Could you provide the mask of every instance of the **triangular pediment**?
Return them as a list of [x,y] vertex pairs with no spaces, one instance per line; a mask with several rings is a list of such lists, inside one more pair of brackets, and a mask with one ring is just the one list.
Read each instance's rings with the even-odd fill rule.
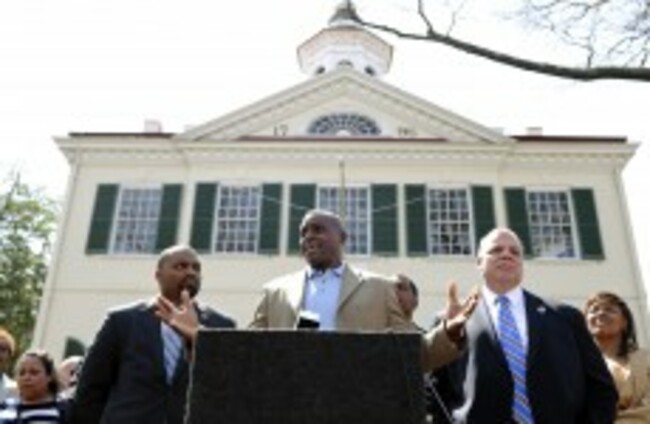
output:
[[458,143],[481,143],[498,144],[515,142],[500,133],[379,80],[350,69],[340,69],[321,76],[316,77],[245,107],[176,135],[177,139],[192,141],[229,141],[248,138],[273,137],[309,138],[315,135],[309,131],[317,120],[341,117],[377,124],[378,132],[363,135],[371,137],[394,138],[397,143],[400,138],[441,140]]

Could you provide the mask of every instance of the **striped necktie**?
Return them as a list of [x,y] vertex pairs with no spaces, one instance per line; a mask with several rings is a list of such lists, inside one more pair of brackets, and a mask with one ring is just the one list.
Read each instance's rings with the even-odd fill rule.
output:
[[498,318],[498,325],[499,339],[509,367],[514,383],[514,395],[512,407],[513,419],[518,423],[534,423],[534,421],[527,393],[526,382],[526,353],[524,349],[521,337],[516,325],[511,309],[510,300],[505,296],[499,296],[496,301],[499,305]]
[[171,385],[181,351],[182,341],[179,335],[170,327],[166,323],[161,323],[161,332],[163,343],[164,364],[167,378],[167,383]]

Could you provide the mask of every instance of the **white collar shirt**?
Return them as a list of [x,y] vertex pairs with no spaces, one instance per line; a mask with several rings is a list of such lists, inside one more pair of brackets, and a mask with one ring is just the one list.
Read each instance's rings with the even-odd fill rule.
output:
[[317,317],[320,331],[329,331],[336,330],[336,320],[338,305],[339,295],[342,282],[343,270],[343,264],[338,267],[329,269],[324,271],[314,269],[310,267],[306,268],[305,277],[304,309]]
[[[524,292],[520,285],[502,295],[509,299],[510,303],[510,308],[520,335],[524,350],[528,351],[528,328],[526,314]],[[487,305],[494,328],[499,337],[498,317],[500,305],[497,300],[500,295],[496,294],[484,284],[481,289],[483,297]]]

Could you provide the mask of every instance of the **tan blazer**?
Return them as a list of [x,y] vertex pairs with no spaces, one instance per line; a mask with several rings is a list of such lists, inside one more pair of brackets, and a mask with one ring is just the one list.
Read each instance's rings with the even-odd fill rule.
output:
[[[400,307],[395,292],[395,281],[387,277],[355,269],[346,264],[344,267],[337,311],[337,329],[343,331],[383,331],[390,330],[404,332],[418,332],[416,326],[405,316]],[[292,329],[296,326],[303,300],[306,274],[305,270],[282,276],[264,285],[262,298],[255,312],[250,328],[263,328]],[[441,324],[423,336],[423,348],[422,365],[426,371],[445,365],[458,357],[459,352],[455,345],[448,339]]]
[[616,367],[608,360],[608,367],[610,368],[619,393],[619,409],[616,421],[616,424],[633,424],[650,423],[650,351],[643,349],[639,349],[630,354],[627,366],[622,368]]

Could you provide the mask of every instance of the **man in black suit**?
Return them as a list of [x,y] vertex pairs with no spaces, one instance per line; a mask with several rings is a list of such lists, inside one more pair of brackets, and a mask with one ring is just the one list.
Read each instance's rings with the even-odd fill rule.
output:
[[616,389],[600,354],[586,328],[584,318],[578,310],[566,305],[550,303],[521,288],[523,277],[522,245],[517,235],[509,229],[499,228],[492,231],[481,240],[478,255],[478,267],[485,281],[481,289],[481,302],[466,324],[467,348],[463,356],[447,369],[452,389],[447,397],[455,422],[504,424],[508,422],[537,423],[613,423],[615,417],[617,397]]
[[[101,423],[138,424],[181,424],[183,421],[188,383],[188,356],[183,350],[184,340],[159,319],[156,315],[156,303],[154,299],[116,308],[109,313],[97,335],[85,359],[71,411],[71,422],[83,424]],[[207,307],[201,306],[193,300],[200,290],[201,280],[201,265],[197,254],[192,248],[185,246],[172,246],[161,253],[155,274],[159,287],[160,296],[179,307],[195,308],[200,324],[207,327],[235,327],[234,321]]]

